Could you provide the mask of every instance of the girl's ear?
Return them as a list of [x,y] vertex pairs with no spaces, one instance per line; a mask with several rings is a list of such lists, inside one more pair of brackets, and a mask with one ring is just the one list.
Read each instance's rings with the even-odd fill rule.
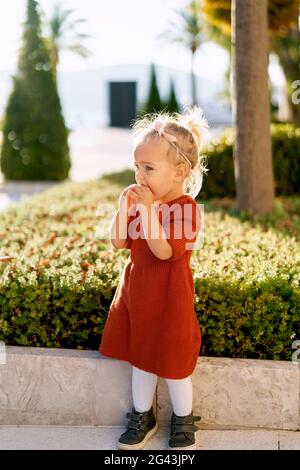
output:
[[180,180],[178,181],[182,180],[183,181],[187,175],[188,170],[187,170],[186,166],[188,166],[184,163],[178,163],[176,167],[175,177],[177,181]]

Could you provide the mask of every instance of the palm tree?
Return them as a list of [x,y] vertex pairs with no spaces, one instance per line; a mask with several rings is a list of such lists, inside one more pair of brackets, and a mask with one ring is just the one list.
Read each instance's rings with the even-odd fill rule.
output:
[[57,69],[59,62],[59,55],[62,50],[68,50],[77,54],[84,58],[89,57],[93,53],[79,42],[91,35],[80,33],[75,29],[78,24],[86,22],[86,20],[81,18],[77,19],[70,19],[71,14],[75,11],[72,9],[65,9],[59,4],[55,4],[52,14],[49,20],[45,20],[45,24],[49,31],[49,35],[47,38],[47,43],[50,50],[53,67],[54,77],[56,81]]
[[[268,17],[269,43],[269,52],[277,55],[284,74],[286,83],[284,101],[284,108],[287,108],[283,119],[294,123],[299,126],[300,124],[300,107],[293,103],[292,96],[294,92],[293,83],[299,78],[299,64],[300,34],[298,22],[300,4],[300,0],[268,0]],[[201,0],[201,6],[204,22],[204,31],[207,37],[226,49],[230,53],[228,46],[231,35],[231,8],[232,0],[224,0],[217,2],[214,0]]]
[[[271,211],[274,206],[274,186],[272,166],[270,131],[270,103],[268,85],[268,56],[273,35],[286,36],[290,28],[294,26],[299,14],[299,0],[202,0],[202,9],[205,20],[221,31],[219,33],[231,37],[233,88],[232,106],[233,110],[236,134],[236,142],[234,151],[235,174],[237,194],[237,210],[251,211],[258,214],[265,214]],[[293,47],[294,53],[297,48]]]
[[188,48],[191,53],[191,75],[192,97],[192,104],[194,105],[198,104],[196,89],[196,79],[194,71],[195,54],[200,46],[204,41],[204,38],[202,30],[202,23],[199,8],[198,1],[190,0],[190,1],[186,8],[174,11],[181,18],[181,24],[179,25],[173,22],[170,22],[169,30],[161,34],[156,38],[161,39],[165,39],[171,42],[176,42],[181,44],[185,47]]
[[232,37],[233,91],[232,106],[236,130],[235,153],[235,173],[237,193],[237,209],[249,211],[258,214],[266,214],[274,208],[274,186],[272,164],[270,129],[270,110],[268,80],[268,56],[269,46],[267,4],[267,0],[232,0]]

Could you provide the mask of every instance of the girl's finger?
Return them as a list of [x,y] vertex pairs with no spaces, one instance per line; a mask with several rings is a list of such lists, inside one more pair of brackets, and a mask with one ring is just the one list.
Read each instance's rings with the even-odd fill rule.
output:
[[137,196],[137,195],[134,191],[130,191],[129,189],[128,193],[129,197],[135,200]]
[[137,196],[141,193],[138,191],[131,191],[131,194],[135,195],[133,196]]

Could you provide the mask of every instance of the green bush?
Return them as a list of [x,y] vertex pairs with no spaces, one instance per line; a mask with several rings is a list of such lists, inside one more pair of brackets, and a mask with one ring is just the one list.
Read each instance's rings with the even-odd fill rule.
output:
[[[272,124],[271,129],[273,164],[276,196],[285,195],[300,194],[300,129],[291,124]],[[221,197],[228,196],[235,197],[235,186],[233,156],[233,130],[231,128],[224,130],[221,136],[212,140],[202,152],[208,157],[207,164],[209,171],[203,182],[203,186],[200,194],[201,198],[206,200],[212,197]]]
[[[97,349],[110,305],[122,271],[129,255],[129,250],[113,250],[104,227],[110,224],[122,186],[103,180],[83,183],[63,183],[2,212],[0,223],[0,259],[0,339],[9,345],[90,349]],[[210,356],[242,357],[291,360],[292,335],[300,340],[300,258],[299,249],[300,229],[299,216],[300,198],[276,199],[276,211],[266,220],[240,220],[231,210],[228,200],[205,203],[205,235],[203,247],[192,254],[191,266],[195,284],[195,308],[203,334],[202,354]]]

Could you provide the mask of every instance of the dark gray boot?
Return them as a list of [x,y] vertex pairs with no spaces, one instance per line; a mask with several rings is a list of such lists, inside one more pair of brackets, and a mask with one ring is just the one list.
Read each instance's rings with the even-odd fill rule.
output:
[[199,416],[193,416],[193,410],[189,415],[180,417],[172,413],[171,424],[171,429],[169,443],[169,450],[196,450],[195,433],[198,429],[198,427],[194,425],[194,421],[198,421],[202,418]]
[[156,432],[158,428],[155,417],[153,411],[153,406],[149,411],[143,412],[137,412],[133,407],[131,413],[127,413],[126,417],[130,419],[127,425],[127,430],[121,435],[117,444],[118,449],[127,450],[139,450],[143,448],[152,435]]

